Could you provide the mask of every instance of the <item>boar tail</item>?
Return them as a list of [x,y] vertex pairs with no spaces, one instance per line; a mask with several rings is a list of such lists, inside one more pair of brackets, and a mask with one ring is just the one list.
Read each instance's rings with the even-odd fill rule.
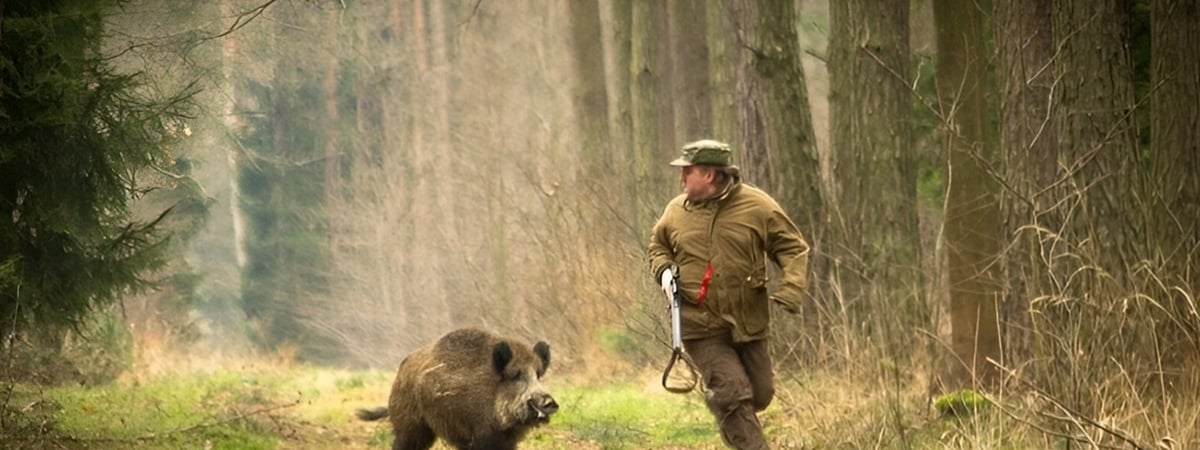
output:
[[371,409],[359,409],[354,413],[360,420],[369,421],[374,421],[379,420],[388,416],[388,409],[385,407],[379,407]]

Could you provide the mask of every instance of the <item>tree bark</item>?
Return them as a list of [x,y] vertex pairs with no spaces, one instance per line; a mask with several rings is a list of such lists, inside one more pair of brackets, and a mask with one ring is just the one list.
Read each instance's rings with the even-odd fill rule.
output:
[[933,5],[936,28],[937,56],[937,90],[943,122],[943,143],[948,165],[948,176],[944,231],[947,255],[952,347],[957,357],[948,378],[943,380],[954,390],[979,384],[989,385],[998,380],[998,371],[987,359],[1001,362],[997,299],[1001,293],[993,262],[1001,246],[999,231],[1000,216],[996,196],[996,182],[988,167],[994,167],[994,148],[985,136],[985,104],[983,93],[987,67],[983,45],[983,16],[974,4],[952,0],[935,0]]
[[[1192,272],[1200,260],[1200,177],[1200,107],[1200,30],[1200,8],[1194,0],[1152,0],[1151,5],[1151,96],[1153,116],[1151,123],[1151,159],[1155,164],[1149,180],[1150,188],[1147,198],[1158,199],[1152,222],[1156,225],[1154,242],[1159,245],[1149,254],[1162,259],[1161,277],[1166,285],[1182,287],[1194,296],[1200,291],[1200,277]],[[1194,315],[1194,303],[1179,291],[1171,289],[1163,293],[1169,315],[1183,320],[1164,321],[1160,332],[1166,358],[1172,366],[1200,354],[1200,319]]]
[[[633,94],[631,79],[633,72],[629,64],[632,60],[633,14],[632,0],[612,0],[607,11],[610,27],[606,32],[611,43],[606,54],[608,58],[606,72],[611,74],[607,85],[610,98],[609,119],[612,145],[618,173],[624,174],[619,179],[619,188],[623,199],[641,199],[643,187],[640,183],[638,164],[640,151],[634,144],[633,131]],[[627,238],[640,242],[646,239],[646,213],[640,201],[624,201],[612,209],[620,211],[625,219]]]
[[[1053,206],[1062,218],[1059,228],[1046,235],[1047,259],[1055,285],[1035,303],[1035,328],[1040,364],[1031,366],[1029,376],[1039,380],[1087,380],[1107,371],[1114,360],[1127,367],[1158,364],[1138,350],[1153,348],[1152,333],[1131,332],[1132,328],[1148,327],[1146,303],[1134,303],[1122,308],[1117,300],[1137,295],[1137,268],[1150,236],[1139,230],[1151,229],[1139,209],[1145,207],[1140,198],[1144,188],[1137,173],[1144,161],[1137,137],[1133,73],[1130,51],[1130,3],[1123,0],[1055,0],[1052,15],[1056,49],[1052,68],[1056,79],[1051,116],[1057,132],[1058,175],[1050,189],[1060,189],[1062,202]],[[1076,400],[1076,407],[1086,411],[1099,406],[1089,387],[1078,384],[1066,386],[1064,396]]]
[[[830,281],[841,286],[843,310],[837,312],[846,330],[862,326],[868,335],[879,336],[887,342],[906,342],[912,339],[913,328],[927,326],[928,309],[921,302],[920,248],[917,229],[915,156],[912,146],[910,94],[906,77],[909,72],[909,2],[904,0],[875,1],[853,0],[830,2],[832,30],[829,57],[831,85],[831,144],[836,200],[830,205],[836,236],[826,248],[835,249]],[[901,357],[905,352],[889,347],[887,357]],[[853,360],[855,349],[845,347],[845,360]]]
[[[744,166],[746,179],[770,192],[791,216],[812,247],[809,270],[810,292],[821,288],[828,262],[824,250],[824,199],[821,192],[820,169],[805,76],[801,62],[799,38],[796,28],[797,13],[793,2],[768,2],[731,0],[723,3],[722,9],[728,13],[734,52],[730,55],[736,72],[736,109],[738,130],[736,146]],[[805,324],[813,327],[799,327],[779,340],[782,345],[794,345],[806,331],[821,334],[820,325],[829,323],[814,318],[832,306],[832,295],[814,295],[816,299],[827,304],[805,303],[807,311],[801,317],[814,319]],[[814,352],[798,352],[811,356]]]
[[736,25],[731,18],[728,2],[719,2],[706,8],[704,20],[707,31],[706,44],[707,42],[709,64],[707,68],[710,91],[709,95],[712,136],[719,137],[732,144],[736,144],[737,136],[741,133],[737,110],[737,79],[742,69],[736,59],[740,50],[736,37]]
[[736,65],[742,69],[738,79],[738,121],[741,126],[740,146],[746,155],[747,172],[753,175],[754,181],[770,190],[806,233],[819,236],[822,225],[822,200],[818,182],[820,170],[804,71],[801,62],[794,4],[789,2],[758,2],[737,0],[730,5],[740,50]]
[[688,0],[669,0],[668,4],[669,12],[668,16],[670,33],[672,70],[674,91],[672,97],[675,123],[674,130],[680,140],[688,142],[701,139],[713,138],[727,140],[731,138],[715,135],[712,120],[712,100],[708,67],[710,63],[706,41],[708,29],[705,25],[707,3]]
[[1077,212],[1068,217],[1069,244],[1080,246],[1079,251],[1090,263],[1119,279],[1127,268],[1134,267],[1138,259],[1139,235],[1149,225],[1133,213],[1130,200],[1141,189],[1132,171],[1134,162],[1140,159],[1136,133],[1135,99],[1128,42],[1130,18],[1126,2],[1122,0],[1056,0],[1053,15],[1056,47],[1059,51],[1054,67],[1058,82],[1055,99],[1059,107],[1054,112],[1061,152],[1059,164],[1067,171],[1062,175],[1072,192],[1080,197]]
[[649,2],[635,1],[632,6],[630,79],[631,83],[633,146],[637,185],[641,187],[643,194],[639,196],[639,204],[655,205],[638,211],[634,222],[637,230],[649,230],[665,202],[678,193],[669,182],[673,176],[666,163],[677,156],[682,143],[678,142],[674,133],[674,115],[670,100],[663,97],[665,93],[672,92],[672,78],[669,53],[671,36],[667,33],[666,6],[665,2]]
[[1063,197],[1064,189],[1053,189],[1058,158],[1056,123],[1050,116],[1054,77],[1051,69],[1054,50],[1051,0],[1021,0],[995,3],[995,34],[997,46],[997,68],[1000,85],[1000,151],[1002,178],[1008,188],[1001,191],[1000,200],[1004,216],[1003,234],[1014,240],[999,260],[1003,266],[1005,286],[1001,309],[1004,358],[1010,366],[1017,366],[1034,357],[1030,300],[1051,291],[1050,266],[1045,238],[1047,230],[1059,230],[1064,222],[1056,206]]
[[616,172],[615,162],[611,156],[608,122],[608,95],[606,86],[604,50],[601,31],[600,6],[596,0],[567,1],[570,25],[570,42],[575,57],[572,61],[577,87],[573,96],[574,112],[582,134],[580,144],[582,159],[581,171],[586,174],[612,173]]

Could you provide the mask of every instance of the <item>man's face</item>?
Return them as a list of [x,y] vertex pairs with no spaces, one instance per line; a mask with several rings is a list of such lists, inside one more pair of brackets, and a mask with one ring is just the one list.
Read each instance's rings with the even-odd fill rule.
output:
[[689,200],[693,201],[697,201],[705,199],[713,195],[717,189],[714,184],[715,178],[715,172],[711,167],[697,166],[687,166],[681,168],[681,180],[684,192]]

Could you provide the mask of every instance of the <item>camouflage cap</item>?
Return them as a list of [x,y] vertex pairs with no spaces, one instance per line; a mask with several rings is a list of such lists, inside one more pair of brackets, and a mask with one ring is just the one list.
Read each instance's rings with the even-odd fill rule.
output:
[[730,146],[725,143],[713,140],[699,140],[683,146],[681,156],[677,159],[670,162],[670,166],[683,167],[695,165],[704,165],[727,166],[731,165],[732,152]]

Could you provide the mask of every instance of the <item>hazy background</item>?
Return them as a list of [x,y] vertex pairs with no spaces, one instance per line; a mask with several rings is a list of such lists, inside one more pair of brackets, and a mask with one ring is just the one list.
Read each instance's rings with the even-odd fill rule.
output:
[[[836,1],[667,0],[475,1],[230,0],[1,2],[0,208],[0,301],[6,364],[0,377],[37,386],[139,380],[177,371],[272,361],[325,369],[394,367],[406,353],[457,326],[478,325],[554,346],[556,372],[594,380],[657,371],[667,358],[666,308],[644,266],[649,228],[678,188],[678,171],[666,165],[686,142],[710,137],[731,143],[746,180],[773,194],[811,242],[808,295],[800,315],[774,314],[771,344],[784,415],[824,416],[833,443],[858,426],[865,441],[884,429],[905,440],[928,398],[965,388],[1007,395],[1002,410],[1041,441],[1148,447],[1172,430],[1182,442],[1194,442],[1200,339],[1196,297],[1200,239],[1200,53],[1198,4],[1188,0]],[[806,402],[808,376],[852,383],[836,402]],[[804,409],[863,397],[868,390],[869,422],[837,409]],[[5,400],[1,418],[26,416]],[[979,430],[1006,434],[1008,423],[994,422]],[[1137,430],[1133,440],[1113,426]]]
[[[646,273],[644,250],[650,224],[678,189],[677,171],[665,165],[685,142],[701,138],[732,139],[715,128],[675,138],[658,148],[618,148],[615,142],[602,143],[607,159],[585,170],[583,141],[572,102],[580,95],[573,72],[566,2],[349,2],[274,2],[258,14],[262,0],[187,3],[134,2],[113,18],[111,48],[134,47],[122,60],[148,68],[164,89],[200,76],[202,107],[183,143],[194,177],[210,200],[205,229],[180,248],[180,256],[195,275],[193,317],[184,324],[214,351],[264,347],[319,362],[390,367],[416,346],[460,325],[478,324],[532,339],[549,339],[566,367],[586,368],[585,356],[633,358],[636,363],[660,360],[663,310]],[[828,17],[824,2],[803,5],[801,27],[817,143],[827,140],[826,75],[822,60]],[[172,326],[137,334],[142,356],[171,351]],[[642,172],[629,155],[640,152],[657,162],[630,193],[623,178]],[[605,47],[603,68],[610,74],[630,70],[615,63],[615,49]],[[153,299],[145,304],[145,323],[156,324]],[[682,97],[672,99],[683,108],[707,108]],[[629,111],[608,110],[615,124]],[[613,34],[606,13],[601,31]]]

